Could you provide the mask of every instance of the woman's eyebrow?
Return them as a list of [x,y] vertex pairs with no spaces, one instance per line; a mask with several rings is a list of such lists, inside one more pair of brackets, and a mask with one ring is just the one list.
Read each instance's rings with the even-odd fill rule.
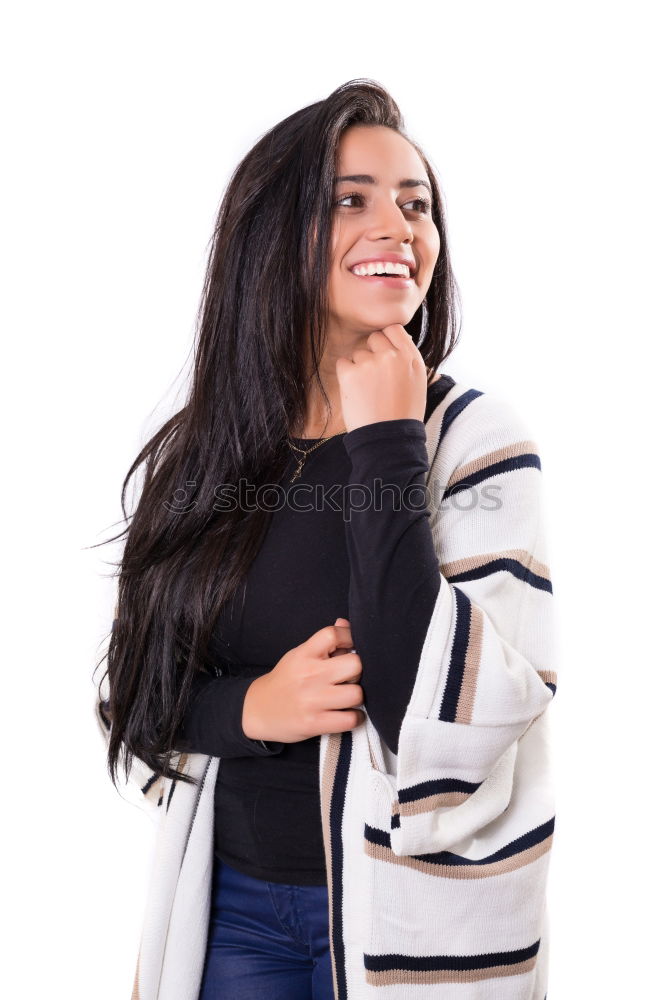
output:
[[[347,175],[335,177],[334,182],[335,184],[346,181],[361,184],[378,184],[377,179],[371,175],[365,174],[356,174],[354,175]],[[409,178],[405,178],[398,181],[398,188],[425,186],[432,196],[432,190],[428,180]]]

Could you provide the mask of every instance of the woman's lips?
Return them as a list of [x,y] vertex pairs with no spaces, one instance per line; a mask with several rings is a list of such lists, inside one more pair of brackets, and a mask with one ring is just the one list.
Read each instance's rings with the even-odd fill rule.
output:
[[414,279],[411,277],[383,275],[359,275],[350,270],[350,274],[354,277],[363,282],[380,284],[388,287],[392,287],[402,289],[410,289],[414,284]]

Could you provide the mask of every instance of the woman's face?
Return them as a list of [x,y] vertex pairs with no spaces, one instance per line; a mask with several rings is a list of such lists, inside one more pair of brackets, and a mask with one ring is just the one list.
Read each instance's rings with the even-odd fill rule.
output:
[[[432,218],[430,189],[422,160],[408,141],[391,129],[379,126],[353,125],[346,130],[339,144],[336,177],[356,176],[353,180],[336,180],[333,202],[333,224],[328,292],[329,302],[329,333],[365,335],[394,323],[404,325],[411,320],[427,292],[440,249],[440,236]],[[391,254],[404,257],[410,265],[410,277],[377,277],[356,275],[352,269],[358,262],[372,258],[391,262]],[[407,186],[400,186],[405,179],[411,183]]]

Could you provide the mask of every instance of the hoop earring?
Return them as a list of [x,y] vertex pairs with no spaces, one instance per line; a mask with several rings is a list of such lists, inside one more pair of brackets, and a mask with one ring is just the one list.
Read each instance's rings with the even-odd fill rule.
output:
[[426,336],[428,328],[428,312],[425,297],[421,304],[421,329],[418,341],[416,347],[420,348]]

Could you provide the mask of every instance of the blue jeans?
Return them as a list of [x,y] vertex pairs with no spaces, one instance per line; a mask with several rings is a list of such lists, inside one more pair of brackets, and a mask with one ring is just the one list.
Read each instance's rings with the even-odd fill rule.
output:
[[214,861],[210,920],[205,962],[199,1000],[215,1000],[232,997],[236,1000],[334,1000],[334,994],[329,941],[328,886],[298,886],[266,881],[239,873],[215,856]]

